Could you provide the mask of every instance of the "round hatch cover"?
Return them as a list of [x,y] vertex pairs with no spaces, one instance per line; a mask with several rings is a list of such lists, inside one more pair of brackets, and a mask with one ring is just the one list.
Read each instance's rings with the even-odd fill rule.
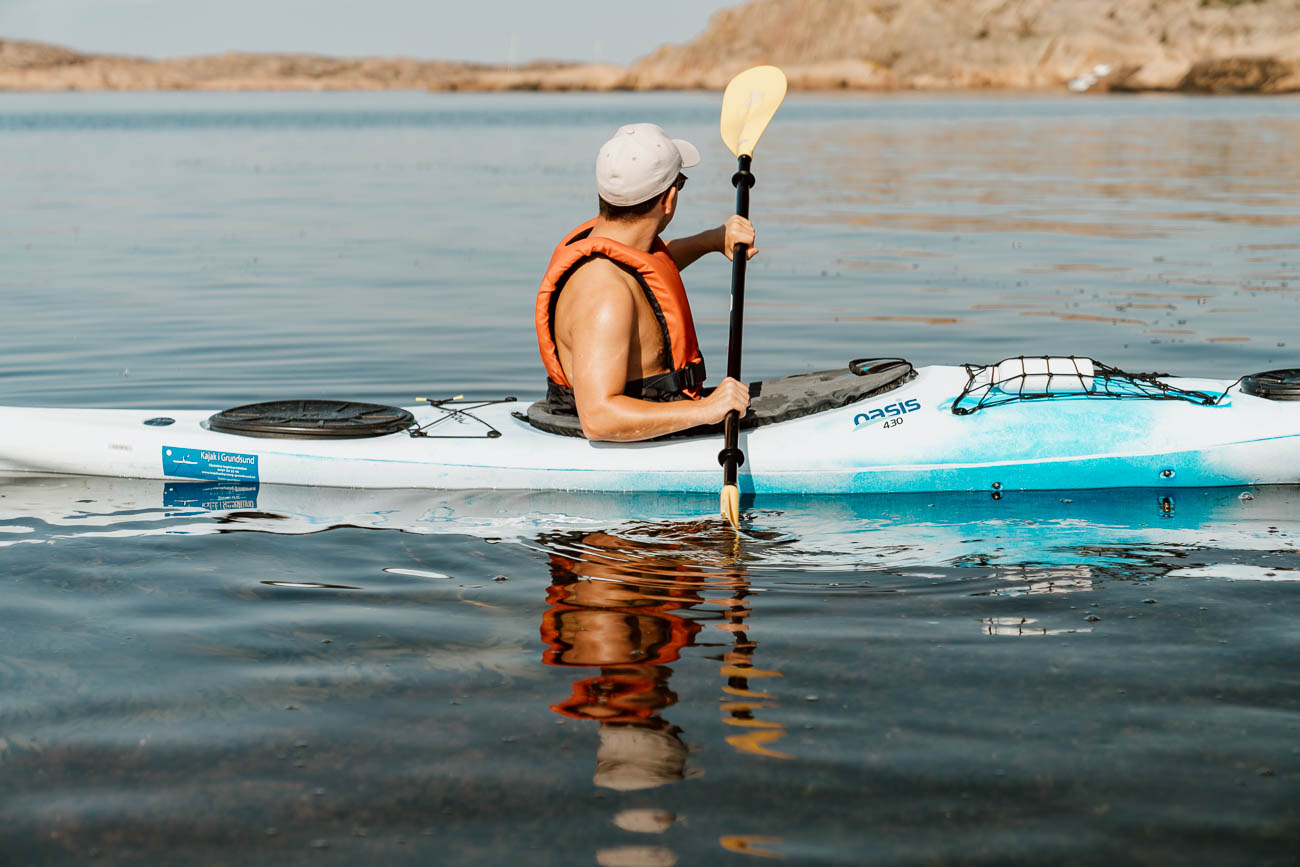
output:
[[249,404],[220,412],[208,417],[208,427],[215,431],[254,437],[289,438],[362,438],[380,436],[406,430],[415,420],[409,411],[396,407],[375,404],[332,400],[289,400]]
[[1300,400],[1300,368],[1293,368],[1258,373],[1243,377],[1241,383],[1241,389],[1244,393],[1268,399],[1285,401]]

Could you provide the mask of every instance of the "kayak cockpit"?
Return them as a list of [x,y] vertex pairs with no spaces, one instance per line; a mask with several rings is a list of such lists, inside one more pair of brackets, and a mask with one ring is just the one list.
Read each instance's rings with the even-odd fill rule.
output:
[[[855,359],[846,368],[797,374],[750,384],[751,406],[741,421],[741,428],[750,429],[791,420],[845,406],[888,392],[914,379],[917,373],[910,363],[901,358]],[[580,438],[585,436],[576,413],[540,400],[530,405],[526,413],[515,413],[516,417],[545,432]],[[715,434],[723,429],[719,424],[688,429],[658,439],[670,439]]]

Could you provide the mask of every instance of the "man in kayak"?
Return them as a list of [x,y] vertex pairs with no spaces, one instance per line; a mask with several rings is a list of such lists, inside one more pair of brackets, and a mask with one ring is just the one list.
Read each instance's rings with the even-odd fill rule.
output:
[[669,138],[657,125],[642,123],[622,127],[599,151],[596,168],[599,215],[571,232],[555,249],[537,297],[536,320],[540,352],[548,374],[548,403],[552,411],[576,413],[589,440],[638,441],[720,421],[733,409],[743,414],[749,403],[748,387],[729,377],[708,393],[702,390],[705,372],[680,271],[709,252],[722,252],[730,258],[735,244],[747,244],[750,258],[756,253],[752,223],[736,214],[716,228],[666,243],[658,236],[673,219],[686,178],[681,171],[699,163],[699,152],[687,141]]

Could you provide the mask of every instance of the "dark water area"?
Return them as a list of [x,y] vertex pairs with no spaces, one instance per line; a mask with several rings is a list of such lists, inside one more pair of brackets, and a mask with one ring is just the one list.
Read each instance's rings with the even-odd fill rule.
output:
[[[253,485],[31,478],[0,480],[0,864],[744,864],[1294,864],[1300,847],[1300,490],[1289,488],[777,498],[747,500],[740,539],[715,520],[716,498],[515,492],[337,491]],[[532,338],[531,295],[555,239],[589,213],[590,155],[620,122],[650,119],[699,144],[705,158],[683,196],[682,232],[720,222],[732,198],[729,158],[717,138],[717,99],[704,95],[74,94],[0,97],[0,404],[218,408],[261,398],[332,395],[409,404],[417,394],[534,394],[540,374]],[[745,373],[757,377],[839,366],[849,357],[900,353],[918,363],[991,362],[1019,353],[1076,352],[1128,368],[1222,377],[1300,364],[1294,337],[1300,324],[1300,99],[828,97],[793,94],[758,148],[753,208],[762,252],[750,268]],[[728,270],[719,258],[686,272],[707,356],[723,357]]]
[[565,495],[425,495],[425,510],[386,530],[361,525],[358,503],[313,529],[310,493],[262,490],[223,510],[180,504],[157,482],[28,480],[11,484],[4,501],[3,767],[7,821],[0,843],[15,863],[320,863],[497,863],[510,856],[548,864],[743,863],[746,857],[782,857],[794,863],[1292,863],[1297,839],[1298,749],[1295,519],[1300,491],[1188,492],[1171,508],[1161,492],[1037,494],[780,501],[748,513],[740,542],[713,519],[611,520],[609,512],[700,515],[706,503],[590,497],[574,502],[564,530],[544,519]]

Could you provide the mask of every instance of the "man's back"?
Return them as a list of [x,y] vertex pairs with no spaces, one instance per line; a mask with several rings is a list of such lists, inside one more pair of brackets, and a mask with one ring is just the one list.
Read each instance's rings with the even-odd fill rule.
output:
[[[561,365],[567,371],[574,371],[573,346],[588,339],[607,337],[618,340],[627,347],[623,382],[630,382],[669,371],[672,362],[665,358],[665,342],[657,317],[638,281],[622,267],[603,257],[597,257],[581,265],[570,277],[556,305],[554,328],[556,345]],[[589,330],[595,330],[598,335],[587,335]],[[624,328],[628,330],[622,335],[616,333]]]

